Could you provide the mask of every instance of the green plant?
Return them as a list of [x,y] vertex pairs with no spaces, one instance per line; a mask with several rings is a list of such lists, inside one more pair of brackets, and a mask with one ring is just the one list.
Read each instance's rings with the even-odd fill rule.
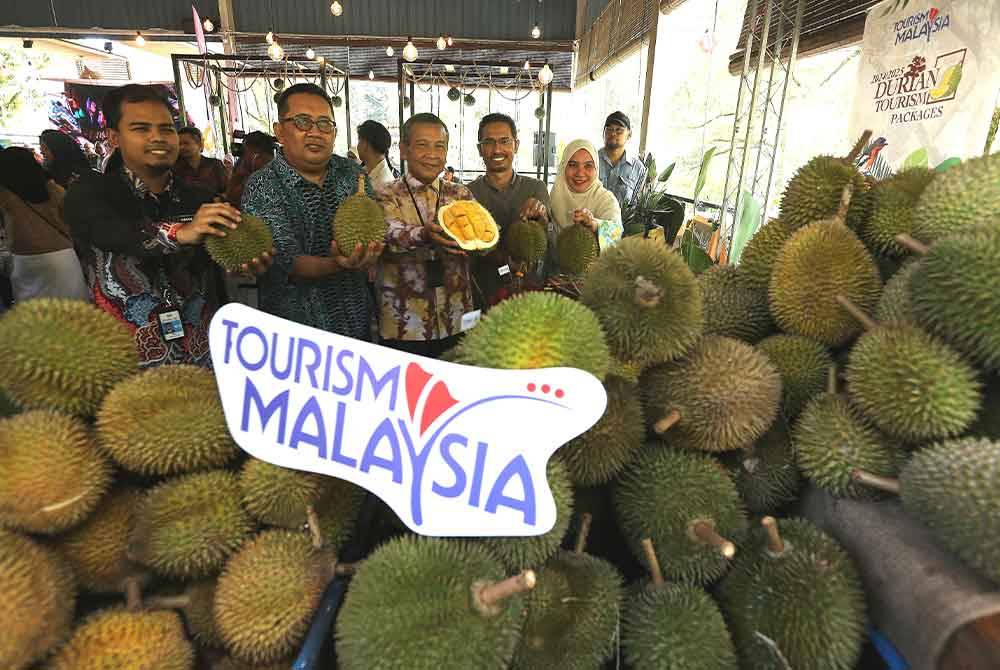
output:
[[623,206],[623,236],[644,235],[654,222],[663,226],[667,244],[671,244],[675,235],[683,220],[684,205],[666,194],[666,186],[677,164],[673,162],[658,174],[655,158],[649,153],[644,162],[646,169],[646,178],[634,198]]
[[[681,253],[691,270],[697,274],[702,272],[714,264],[711,258],[705,250],[701,248],[695,236],[693,228],[689,225],[682,239],[681,248]],[[704,188],[708,173],[708,168],[717,148],[713,146],[708,149],[703,156],[700,167],[693,196],[694,204],[693,209],[696,213],[701,192]]]

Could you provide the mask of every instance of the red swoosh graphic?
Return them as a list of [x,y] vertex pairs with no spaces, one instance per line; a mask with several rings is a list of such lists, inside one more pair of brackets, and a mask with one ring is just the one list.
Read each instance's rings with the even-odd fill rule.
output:
[[411,421],[415,420],[415,410],[420,396],[423,390],[432,376],[415,363],[410,363],[407,367],[405,375],[405,382],[407,401]]
[[431,424],[442,414],[450,408],[457,404],[457,400],[451,395],[447,386],[443,381],[438,381],[429,393],[423,409],[420,426],[420,434],[422,435]]

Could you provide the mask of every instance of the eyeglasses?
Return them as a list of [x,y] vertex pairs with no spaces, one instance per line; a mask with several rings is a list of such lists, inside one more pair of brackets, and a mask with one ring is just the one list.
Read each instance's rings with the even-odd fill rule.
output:
[[615,125],[616,126],[607,126],[604,128],[604,132],[606,135],[610,134],[617,135],[621,135],[625,134],[626,130],[624,127]]
[[487,149],[492,149],[498,144],[502,147],[510,147],[516,141],[510,137],[503,137],[498,140],[492,138],[488,139],[482,140],[477,143],[479,147]]
[[305,132],[309,131],[315,126],[322,132],[328,134],[332,133],[337,127],[334,121],[325,117],[314,120],[309,115],[301,114],[293,117],[282,119],[280,123],[292,122],[298,130]]

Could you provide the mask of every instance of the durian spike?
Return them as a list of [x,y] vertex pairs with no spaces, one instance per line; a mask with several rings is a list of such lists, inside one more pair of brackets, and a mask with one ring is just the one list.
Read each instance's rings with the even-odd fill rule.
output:
[[126,601],[126,608],[130,611],[137,611],[143,608],[141,585],[139,578],[133,576],[125,579],[124,586]]
[[922,256],[927,254],[929,250],[929,246],[925,244],[905,233],[900,233],[895,236],[895,241],[906,248],[915,253]]
[[772,554],[779,555],[785,552],[785,544],[781,537],[776,519],[771,516],[765,516],[760,522],[765,529],[767,534],[767,545],[768,549]]
[[669,412],[666,416],[655,423],[653,427],[655,432],[661,435],[666,432],[677,423],[681,420],[681,413],[675,409]]
[[365,195],[365,175],[363,172],[358,175],[358,189],[357,193],[360,195]]
[[313,505],[307,505],[307,524],[312,540],[313,547],[317,549],[321,549],[323,545],[323,539],[321,531],[321,526],[318,515]]
[[879,324],[874,320],[852,301],[848,298],[842,295],[836,295],[835,299],[849,314],[862,324],[866,331],[872,331],[878,328]]
[[655,550],[651,539],[645,538],[641,542],[651,576],[652,583],[657,586],[664,584],[665,582]]
[[636,286],[634,302],[638,305],[645,308],[651,308],[656,306],[661,300],[663,293],[662,288],[641,276],[638,276],[635,281]]
[[851,474],[852,478],[855,482],[893,494],[899,495],[900,491],[900,485],[898,479],[886,478],[858,469],[854,469]]
[[838,385],[838,374],[837,367],[835,364],[829,366],[827,380],[827,392],[831,394],[836,394]]
[[175,596],[158,596],[147,599],[144,605],[144,609],[184,609],[190,605],[190,596],[186,595],[177,595]]
[[717,533],[713,522],[706,520],[700,520],[693,523],[690,528],[690,532],[694,539],[700,542],[716,547],[723,556],[728,559],[733,558],[736,552],[736,548],[734,543],[724,538]]
[[504,600],[517,594],[526,592],[534,588],[536,581],[535,571],[525,570],[519,574],[498,582],[478,581],[472,584],[472,603],[476,610],[484,616],[490,617],[495,616],[502,611],[501,604]]
[[580,528],[578,533],[574,550],[576,554],[582,554],[584,551],[590,530],[592,519],[592,514],[588,512],[584,512],[580,518]]
[[861,153],[867,145],[871,138],[874,131],[867,129],[862,134],[850,152],[846,157],[845,160],[851,161]]

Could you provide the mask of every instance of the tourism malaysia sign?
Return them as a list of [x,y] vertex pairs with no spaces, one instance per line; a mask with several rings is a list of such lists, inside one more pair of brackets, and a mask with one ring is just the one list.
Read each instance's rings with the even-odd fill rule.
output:
[[977,0],[886,0],[870,9],[866,22],[859,74],[851,121],[851,138],[859,137],[866,128],[873,131],[872,140],[856,163],[863,173],[881,179],[904,168],[916,166],[934,168],[951,160],[982,155],[1000,87],[1000,53],[994,43],[1000,24],[1000,3]]
[[414,532],[434,536],[529,536],[548,532],[556,521],[556,506],[546,478],[546,464],[557,448],[591,427],[603,415],[607,400],[602,383],[591,374],[577,369],[498,370],[473,367],[420,357],[308,327],[232,302],[215,313],[209,332],[211,354],[228,428],[238,445],[255,458],[283,467],[342,478],[382,498]]

